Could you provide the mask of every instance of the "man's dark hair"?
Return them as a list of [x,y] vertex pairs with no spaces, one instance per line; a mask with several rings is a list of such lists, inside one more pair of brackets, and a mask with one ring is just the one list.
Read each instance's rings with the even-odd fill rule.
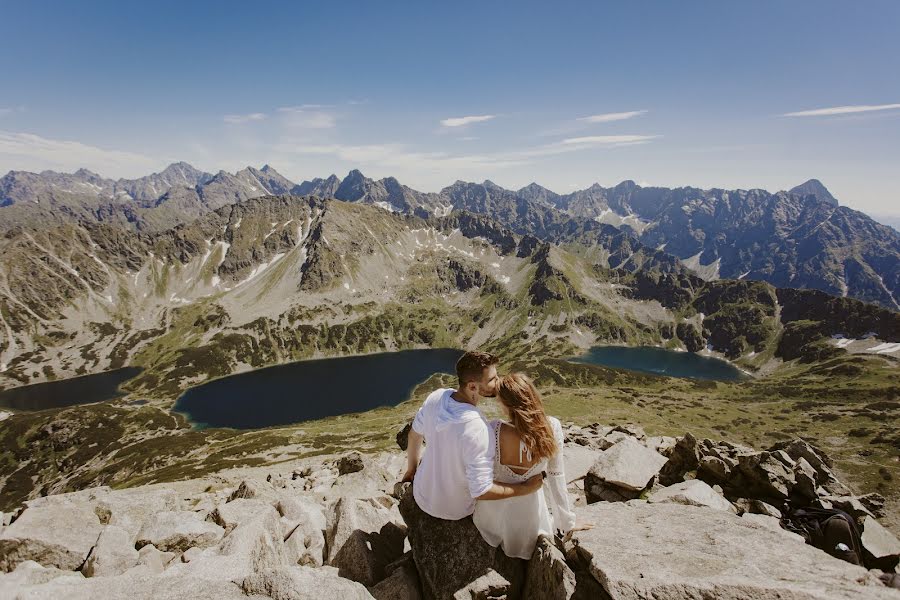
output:
[[484,370],[489,367],[499,363],[499,358],[493,354],[482,352],[467,352],[456,362],[456,371],[459,381],[460,388],[464,386],[468,383],[474,381],[480,381]]

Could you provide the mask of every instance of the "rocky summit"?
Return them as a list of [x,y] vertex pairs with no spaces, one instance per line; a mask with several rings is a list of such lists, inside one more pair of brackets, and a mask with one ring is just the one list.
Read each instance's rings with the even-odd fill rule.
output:
[[[648,436],[638,425],[602,426],[566,426],[565,460],[570,493],[579,523],[593,525],[563,539],[540,538],[530,560],[510,559],[483,541],[470,518],[449,522],[427,516],[414,504],[410,484],[398,484],[406,460],[402,452],[354,453],[276,463],[178,482],[114,490],[104,486],[31,500],[3,518],[0,541],[0,595],[5,598],[236,598],[342,598],[413,599],[588,598],[686,600],[698,598],[897,599],[900,591],[889,586],[900,555],[900,541],[878,525],[879,497],[854,497],[835,476],[825,453],[801,439],[783,441],[764,451],[723,441]],[[862,531],[863,567],[835,558],[782,526],[792,506],[843,507]]]

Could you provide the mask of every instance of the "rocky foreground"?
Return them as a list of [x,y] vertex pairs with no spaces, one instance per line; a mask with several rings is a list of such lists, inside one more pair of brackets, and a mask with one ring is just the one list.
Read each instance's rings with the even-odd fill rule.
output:
[[[201,598],[456,598],[651,598],[658,599],[735,598],[900,598],[900,591],[883,585],[884,574],[897,569],[900,542],[877,522],[884,499],[874,493],[857,498],[835,478],[827,457],[803,440],[781,442],[767,452],[693,437],[647,437],[638,426],[603,427],[569,427],[565,451],[567,474],[579,521],[595,525],[564,541],[541,538],[530,561],[513,560],[485,544],[469,518],[456,522],[439,521],[417,510],[408,485],[397,484],[406,462],[401,452],[311,459],[178,482],[118,490],[102,487],[30,500],[14,514],[3,515],[0,540],[0,598]],[[779,518],[790,505],[836,506],[850,513],[861,527],[866,564],[880,567],[871,570],[834,558],[780,527]]]

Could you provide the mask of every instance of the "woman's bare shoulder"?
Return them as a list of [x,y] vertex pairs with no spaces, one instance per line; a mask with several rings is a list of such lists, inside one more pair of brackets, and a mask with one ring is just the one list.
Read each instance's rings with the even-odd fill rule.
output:
[[506,442],[517,443],[521,438],[519,432],[510,424],[504,421],[500,421],[500,432],[499,436],[502,443],[508,443]]

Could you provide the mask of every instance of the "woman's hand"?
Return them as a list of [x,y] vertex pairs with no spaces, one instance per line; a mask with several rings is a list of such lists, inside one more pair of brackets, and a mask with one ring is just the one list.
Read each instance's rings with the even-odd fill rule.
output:
[[572,529],[569,530],[565,535],[563,539],[564,542],[568,542],[571,538],[573,534],[578,531],[584,531],[592,529],[596,525],[592,522],[576,522]]

